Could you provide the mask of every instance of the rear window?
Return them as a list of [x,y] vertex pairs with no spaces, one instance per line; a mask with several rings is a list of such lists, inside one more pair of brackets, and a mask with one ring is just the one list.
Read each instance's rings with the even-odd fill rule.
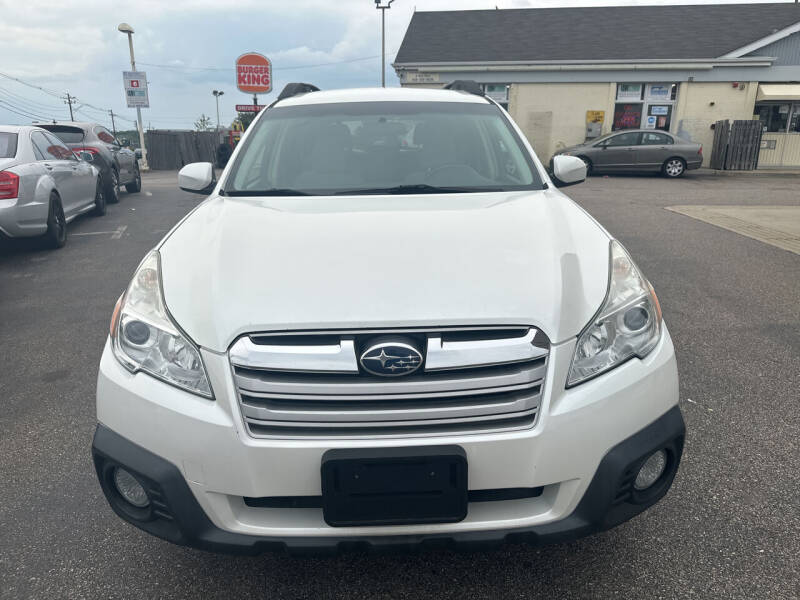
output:
[[17,134],[13,133],[0,132],[0,158],[12,158],[16,156],[17,146]]
[[38,126],[49,131],[54,134],[65,143],[69,144],[74,143],[82,143],[85,137],[85,133],[81,128],[61,125],[40,125]]

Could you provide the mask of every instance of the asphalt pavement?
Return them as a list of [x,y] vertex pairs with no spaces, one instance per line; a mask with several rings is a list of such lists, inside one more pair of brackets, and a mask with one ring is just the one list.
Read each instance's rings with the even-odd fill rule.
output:
[[68,245],[60,251],[41,250],[34,242],[6,244],[0,249],[0,598],[554,598],[799,598],[800,584],[800,255],[665,208],[696,205],[800,206],[799,176],[723,177],[693,172],[677,182],[653,177],[597,177],[565,190],[626,245],[657,290],[677,350],[681,382],[681,405],[688,429],[687,445],[675,485],[663,501],[639,517],[611,531],[568,544],[539,548],[515,544],[484,552],[439,551],[396,555],[347,554],[334,557],[228,556],[177,547],[144,534],[115,517],[102,495],[91,464],[90,445],[95,423],[94,403],[95,377],[112,307],[144,254],[202,198],[177,190],[175,173],[147,174],[142,194],[127,194],[101,218],[83,217],[70,224]]

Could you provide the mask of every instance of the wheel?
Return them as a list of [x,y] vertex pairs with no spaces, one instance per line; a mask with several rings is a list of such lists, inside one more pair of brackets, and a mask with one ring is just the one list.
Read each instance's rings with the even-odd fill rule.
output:
[[583,160],[586,165],[586,173],[587,177],[591,175],[593,167],[592,162],[588,157],[584,156],[579,156],[580,159]]
[[667,177],[674,178],[679,177],[684,174],[686,165],[683,159],[676,157],[674,157],[666,160],[662,167],[662,173]]
[[95,197],[95,207],[93,211],[93,215],[98,216],[102,216],[106,214],[107,205],[106,204],[105,195],[102,184],[101,179],[98,177],[97,179]]
[[57,193],[52,192],[50,198],[47,225],[47,230],[44,236],[45,243],[49,247],[55,249],[63,247],[66,243],[67,231],[67,226],[60,198]]
[[104,182],[104,196],[107,203],[112,204],[118,203],[120,199],[119,195],[120,191],[119,187],[119,177],[118,172],[113,168],[110,173],[110,179]]
[[141,175],[137,164],[134,180],[130,183],[126,184],[126,191],[129,193],[137,193],[141,191]]

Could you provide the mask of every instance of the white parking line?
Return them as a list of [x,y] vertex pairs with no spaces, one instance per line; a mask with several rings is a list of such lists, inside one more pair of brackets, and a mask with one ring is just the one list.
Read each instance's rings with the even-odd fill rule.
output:
[[122,226],[118,227],[116,231],[111,235],[111,239],[120,239],[127,228],[126,224]]
[[153,195],[152,192],[148,191],[146,191],[144,192],[146,196],[151,196]]
[[115,231],[102,231],[98,232],[89,232],[75,233],[69,234],[72,236],[80,236],[103,235],[108,235],[116,233]]

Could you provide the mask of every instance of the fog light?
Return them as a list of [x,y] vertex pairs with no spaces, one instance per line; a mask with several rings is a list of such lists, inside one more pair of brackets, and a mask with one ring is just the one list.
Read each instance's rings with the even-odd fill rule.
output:
[[637,474],[634,484],[635,489],[641,491],[646,489],[653,485],[661,476],[664,472],[667,462],[667,457],[664,450],[658,450],[649,457],[644,463]]
[[116,489],[123,498],[132,505],[138,508],[145,508],[150,504],[149,499],[145,490],[135,477],[124,469],[118,467],[114,469],[113,479]]

